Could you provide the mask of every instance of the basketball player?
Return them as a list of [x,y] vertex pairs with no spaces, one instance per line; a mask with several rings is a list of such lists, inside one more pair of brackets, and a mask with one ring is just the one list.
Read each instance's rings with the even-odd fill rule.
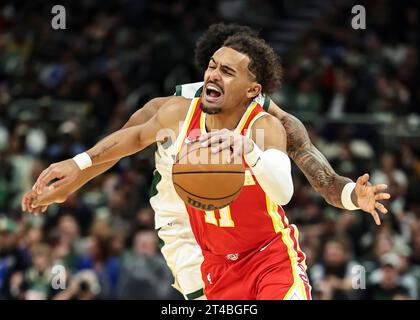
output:
[[[172,182],[163,166],[158,165],[160,156],[156,156],[157,169],[155,173],[153,196],[151,201],[155,214],[155,222],[160,238],[164,240],[162,252],[174,275],[176,287],[189,299],[202,297],[202,289],[200,267],[202,260],[201,251],[194,238],[187,217],[184,206],[179,204],[179,199],[172,186]],[[343,187],[352,180],[337,175],[323,156],[312,144],[302,123],[296,118],[278,108],[268,97],[259,94],[258,101],[268,111],[275,114],[282,122],[286,130],[288,142],[288,154],[305,174],[308,179],[318,192],[331,204],[337,207],[343,208],[341,197]],[[35,192],[28,192],[22,201],[23,210],[34,211],[36,215],[39,210],[45,211],[48,204],[55,202],[59,203],[64,201],[70,194],[78,189],[94,177],[102,173],[114,165],[116,160],[105,164],[94,166],[84,170],[78,180],[73,183],[59,187],[52,191],[47,190],[36,198]],[[211,26],[198,42],[195,52],[195,63],[199,70],[205,70],[209,60],[215,50],[220,47],[224,40],[232,34],[240,33],[252,36],[257,35],[250,28],[233,24],[217,24]],[[358,203],[362,210],[371,212],[379,202],[375,201],[375,196],[381,196],[378,186],[366,186],[367,179],[366,174],[363,178],[359,178],[355,189],[352,193],[353,202]],[[126,128],[143,123],[150,119],[163,104],[169,101],[171,97],[153,99],[135,113],[125,125]],[[177,87],[176,94],[187,98],[200,97],[203,85],[203,81]]]
[[[239,51],[247,51],[243,48],[249,48],[245,45],[240,46],[241,50],[238,51],[231,48],[234,47],[233,43],[237,42],[258,41],[249,37],[239,37],[230,41],[234,41],[226,45],[230,48],[223,48],[218,51],[217,59],[224,61],[224,59],[232,65],[236,66],[236,70],[233,70],[233,73],[225,70],[225,67],[214,67],[219,75],[219,77],[222,73],[227,77],[232,77],[236,79],[236,81],[228,80],[230,81],[223,81],[223,88],[212,86],[214,87],[207,87],[207,93],[203,95],[203,102],[205,99],[207,104],[201,105],[201,100],[195,99],[191,104],[184,101],[186,100],[173,99],[162,107],[153,118],[143,125],[136,128],[136,127],[123,130],[124,132],[124,137],[128,137],[131,133],[130,139],[123,141],[117,138],[123,133],[119,132],[112,135],[107,139],[104,140],[86,153],[76,158],[77,161],[84,158],[82,161],[93,161],[94,165],[105,163],[114,159],[118,159],[120,156],[135,152],[139,148],[141,148],[153,142],[151,133],[156,133],[156,128],[162,127],[162,124],[166,124],[170,128],[177,129],[173,125],[174,118],[179,120],[179,115],[185,116],[187,113],[192,117],[188,117],[188,119],[197,119],[197,111],[199,115],[202,109],[211,114],[216,112],[220,112],[220,117],[217,115],[209,115],[206,122],[210,127],[217,128],[222,124],[233,129],[232,124],[240,120],[237,117],[242,115],[244,111],[239,109],[240,113],[233,107],[239,103],[243,107],[249,105],[250,99],[258,95],[261,89],[261,85],[257,80],[259,76],[261,79],[261,73],[257,76],[249,74],[252,72],[247,67],[249,63],[249,53],[243,54]],[[255,240],[248,246],[250,250],[254,250],[258,244],[264,243],[270,236],[274,236],[274,239],[279,241],[279,245],[273,245],[273,248],[278,247],[284,251],[284,247],[280,244],[287,242],[289,246],[286,251],[288,252],[288,258],[281,262],[279,265],[286,262],[291,266],[291,273],[286,273],[291,277],[274,280],[269,277],[267,278],[269,283],[276,283],[277,280],[281,282],[288,288],[284,295],[281,294],[282,291],[275,290],[276,294],[271,297],[274,298],[279,298],[284,297],[288,298],[293,297],[298,297],[302,298],[308,297],[308,292],[309,288],[305,282],[298,279],[297,275],[301,274],[301,279],[305,277],[304,272],[303,261],[304,257],[302,253],[299,251],[295,236],[294,226],[289,226],[283,217],[281,224],[274,225],[273,234],[269,232],[262,232],[263,235]],[[276,217],[274,207],[274,203],[280,204],[287,203],[291,196],[290,187],[291,179],[287,175],[287,173],[281,172],[282,179],[277,179],[275,182],[280,184],[275,186],[275,188],[271,188],[270,184],[273,183],[272,179],[263,179],[260,181],[258,177],[254,178],[259,182],[254,185],[262,191],[261,185],[263,186],[265,193],[269,194],[271,200],[273,201],[265,203],[264,206],[259,206],[266,208],[262,210],[270,211],[265,213],[273,218]],[[54,178],[64,178],[63,181],[70,181],[71,176],[73,179],[80,174],[80,170],[75,165],[75,160],[68,160],[55,165],[54,165],[44,172],[41,175],[34,188],[38,191],[42,190],[45,185]],[[192,223],[197,239],[206,255],[212,257],[207,259],[207,265],[210,271],[214,265],[211,261],[213,256],[217,256],[218,250],[224,254],[223,249],[214,249],[207,252],[207,245],[203,244],[209,239],[205,240],[201,238],[202,234],[200,232],[202,226],[206,224],[205,219],[209,219],[214,222],[211,215],[208,217],[204,218],[204,215],[193,214],[190,210],[190,215]],[[282,128],[284,134],[284,130],[279,121],[277,127],[276,127],[275,123],[270,123],[276,118],[269,118],[256,103],[252,104],[254,109],[245,114],[251,115],[257,117],[267,118],[272,120],[255,120],[255,128],[261,127],[266,129],[266,135],[271,136],[267,132],[274,129],[278,129],[280,134]],[[257,294],[247,291],[245,298],[270,298],[274,291],[265,288],[261,293]],[[218,287],[207,287],[207,291],[212,298],[216,298],[225,297],[226,291]],[[248,161],[250,161],[254,150],[258,150],[258,146],[251,144],[251,140],[247,137],[244,150],[246,154],[245,159],[249,153]],[[270,149],[286,150],[286,146],[285,133],[283,136],[283,140],[279,139],[272,141],[272,147]],[[243,89],[247,88],[246,95],[247,99],[245,101],[242,94],[241,100],[237,100],[234,94],[235,90]],[[227,137],[232,137],[241,141],[240,135],[236,133],[236,137],[233,137],[231,132],[226,130],[222,132],[226,140],[224,141],[230,141]],[[222,99],[224,103],[223,106],[216,106],[213,108],[210,107],[211,103],[219,100],[220,96],[225,97]],[[235,247],[234,243],[232,248],[238,249],[236,253],[232,253],[232,261],[238,259],[236,255],[244,248],[240,246]],[[135,130],[139,130],[141,137],[141,143],[136,146],[137,139]],[[294,291],[298,287],[304,290],[300,292],[307,293],[304,295],[299,296],[299,294]],[[239,291],[229,293],[226,297],[233,297],[239,294]],[[214,73],[209,71],[212,67],[210,63],[208,72],[206,74],[207,79],[212,78],[207,74],[212,74]],[[292,234],[289,239],[283,238],[287,233],[287,231],[292,232]],[[273,161],[268,160],[266,161],[261,161],[268,167]],[[170,114],[171,121],[167,121],[166,117],[162,115]],[[184,127],[183,132],[186,130],[188,133],[191,128],[192,127]],[[376,190],[367,189],[373,192],[373,200],[375,197]],[[275,236],[279,231],[283,235],[281,237]],[[260,159],[265,152],[260,151],[259,155]],[[239,220],[237,230],[240,230],[241,224]],[[209,81],[210,85],[216,85],[216,82]],[[178,137],[178,146],[183,140]],[[234,288],[237,283],[231,282],[232,288]],[[264,86],[268,88],[267,92],[269,92],[269,82]],[[270,72],[266,69],[264,73],[270,75]],[[272,249],[265,251],[273,254]],[[252,118],[246,125],[248,126],[254,118]],[[283,192],[275,192],[272,190],[282,190]],[[238,198],[238,206],[241,207],[241,203]],[[208,282],[212,285],[213,282],[207,278]],[[199,216],[203,218],[203,221],[197,219]],[[240,61],[241,65],[235,63],[235,61]],[[279,151],[281,153],[275,153],[278,155],[284,155]],[[134,142],[134,147],[129,145]],[[256,61],[252,57],[250,61]],[[255,78],[252,82],[249,78]],[[284,272],[287,266],[283,266]],[[293,248],[294,254],[290,253]],[[241,55],[242,59],[237,59],[241,57],[236,55]],[[272,203],[267,207],[267,203]],[[254,226],[256,221],[252,221]],[[217,235],[221,231],[216,231]],[[242,265],[238,262],[237,266]],[[239,79],[243,80],[242,82],[237,80]],[[276,260],[270,258],[273,262]],[[267,54],[269,57],[269,55],[270,49]],[[227,87],[229,90],[224,91]],[[282,160],[276,159],[277,162]],[[230,115],[227,110],[232,113]],[[257,166],[257,162],[253,164]],[[284,168],[288,168],[286,164]],[[267,184],[267,180],[271,182]],[[86,157],[89,153],[89,158]],[[247,261],[245,259],[240,261]],[[290,181],[289,185],[286,184]],[[262,276],[259,272],[258,275]],[[173,112],[175,109],[175,115]],[[174,116],[178,114],[178,117]],[[54,184],[58,186],[58,183]],[[281,238],[281,241],[277,240]],[[198,106],[202,107],[199,109]],[[216,59],[214,59],[214,64]],[[265,230],[268,231],[269,228]],[[236,101],[236,103],[232,102]],[[191,126],[190,122],[189,126]]]

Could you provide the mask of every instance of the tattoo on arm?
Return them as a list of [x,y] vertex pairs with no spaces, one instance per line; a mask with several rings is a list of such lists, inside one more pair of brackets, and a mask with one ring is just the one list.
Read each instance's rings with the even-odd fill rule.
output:
[[93,160],[99,157],[103,154],[108,150],[112,148],[113,147],[119,143],[116,141],[115,141],[110,145],[105,147],[101,150],[91,156],[92,161]]
[[343,208],[341,201],[341,192],[346,183],[353,181],[351,179],[338,175],[331,166],[328,161],[316,147],[311,142],[306,129],[300,120],[289,114],[281,119],[287,134],[287,151],[289,155],[304,174],[312,186],[329,204],[339,208]]

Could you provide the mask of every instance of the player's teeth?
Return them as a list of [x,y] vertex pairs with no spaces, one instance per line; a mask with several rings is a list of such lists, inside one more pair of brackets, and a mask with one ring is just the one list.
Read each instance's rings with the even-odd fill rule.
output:
[[210,85],[211,86],[206,87],[209,89],[220,93],[220,90],[219,89],[215,87]]

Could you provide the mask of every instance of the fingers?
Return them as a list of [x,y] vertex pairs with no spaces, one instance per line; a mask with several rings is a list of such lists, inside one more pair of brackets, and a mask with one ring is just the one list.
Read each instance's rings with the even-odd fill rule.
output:
[[232,150],[233,150],[231,155],[229,159],[228,157],[228,163],[232,163],[232,162],[236,164],[238,163],[242,163],[242,158],[243,148],[242,143],[235,143],[234,145],[233,143]]
[[37,203],[33,203],[31,206],[35,216],[36,216],[40,213],[45,213],[47,211],[48,205],[41,205]]
[[56,194],[43,194],[34,199],[34,200],[32,204],[33,207],[46,206],[47,206],[57,201],[58,199],[58,195]]
[[[237,142],[238,139],[236,139],[235,134],[231,131],[226,129],[222,129],[222,130],[215,132],[210,135],[211,134],[206,134],[202,136],[201,136],[199,140],[202,141],[200,145],[202,147],[206,147],[210,146],[211,148],[211,152],[213,153],[217,153],[223,150],[228,149]],[[203,141],[201,140],[206,139],[208,140]],[[241,143],[241,141],[238,142]]]
[[55,169],[55,164],[51,164],[47,169],[43,170],[39,177],[34,185],[33,189],[37,194],[41,194],[44,188],[47,184],[48,182],[52,180],[53,179],[49,179],[50,177],[54,175],[58,175],[58,174]]
[[380,217],[379,216],[376,210],[375,209],[371,211],[371,214],[377,226],[378,224],[378,226],[381,225]]
[[21,201],[21,205],[23,213],[24,212],[29,212],[29,213],[33,212],[35,216],[39,215],[40,212],[45,213],[50,203],[41,203],[44,201],[41,201],[40,197],[36,195],[34,191],[30,191],[25,194]]
[[203,147],[206,147],[210,145],[216,141],[218,141],[218,137],[222,134],[218,131],[216,132],[212,132],[201,135],[198,140],[200,141],[200,145]]
[[231,134],[233,132],[227,129],[223,129],[221,130],[217,130],[209,132],[211,133],[206,133],[200,136],[198,140],[201,142],[201,146],[204,147],[206,147],[210,145],[215,144],[221,141],[221,137]]
[[21,208],[23,212],[27,211],[28,198],[26,194],[25,196],[22,197],[21,204]]
[[212,136],[207,140],[201,143],[201,147],[205,147],[209,146],[215,148],[214,146],[221,143],[225,141],[229,141],[230,137],[230,135],[229,134],[225,134],[219,133]]
[[39,212],[40,208],[38,207],[34,208],[33,209],[34,215],[37,216],[39,215]]
[[45,205],[40,201],[41,200],[37,198],[36,200],[35,198],[31,205],[32,208],[34,208],[38,207],[42,205]]
[[23,212],[26,211],[25,207],[26,209],[25,201],[25,197],[26,196],[22,197],[21,202],[21,209]]
[[375,194],[375,199],[376,201],[381,200],[386,200],[391,198],[390,194],[388,193],[377,193],[379,194]]
[[32,188],[32,190],[38,193],[38,185],[40,180],[44,178],[43,177],[47,174],[50,169],[50,167],[48,167],[48,168],[42,171],[37,180]]
[[226,149],[232,148],[233,152],[226,162],[231,163],[233,160],[235,163],[242,162],[243,147],[244,143],[243,140],[243,136],[239,135],[239,136],[232,131],[227,129],[221,129],[223,130],[214,131],[201,135],[198,140],[201,142],[201,147],[205,147],[212,146],[211,153],[216,153]]
[[47,173],[43,176],[38,178],[35,188],[35,191],[39,194],[41,194],[43,189],[45,188],[48,183],[57,178],[61,178],[61,174],[58,172],[52,169],[48,169]]
[[[212,136],[210,139],[207,140],[208,146],[215,146],[213,145],[218,144],[226,140],[226,139],[227,138],[220,134]],[[202,145],[203,147],[203,144]]]
[[21,201],[21,205],[23,213],[24,212],[26,211],[31,212],[32,210],[32,209],[31,205],[35,197],[35,194],[31,191],[29,192],[27,192],[23,197]]
[[24,208],[25,210],[23,211],[32,212],[32,209],[31,204],[33,200],[33,198],[32,198],[28,196],[29,197],[25,197],[25,204],[24,202],[25,208]]
[[374,192],[377,193],[383,191],[384,191],[389,187],[385,184],[380,184],[376,185],[372,188],[374,188]]
[[209,132],[211,133],[206,133],[201,135],[198,139],[198,141],[203,142],[209,139],[214,132]]
[[33,210],[34,215],[37,216],[40,214],[38,213],[45,213],[47,211],[48,207],[48,205],[44,205],[40,206],[32,205],[31,210],[32,212]]
[[376,202],[375,204],[375,208],[379,210],[381,213],[386,214],[388,213],[388,211],[385,207],[384,205],[379,202]]
[[48,187],[50,191],[54,191],[52,190],[56,189],[61,186],[69,182],[70,179],[68,177],[57,181],[53,183],[49,186]]
[[356,182],[357,183],[363,185],[364,185],[368,182],[369,178],[369,174],[365,173],[367,174],[363,174],[365,175],[359,177]]
[[233,136],[229,136],[222,139],[224,140],[216,146],[212,147],[212,153],[216,153],[221,151],[225,149],[229,149],[230,147],[233,143]]

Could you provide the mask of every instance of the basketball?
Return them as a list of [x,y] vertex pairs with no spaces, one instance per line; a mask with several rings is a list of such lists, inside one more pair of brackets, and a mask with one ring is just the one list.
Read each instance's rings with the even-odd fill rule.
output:
[[172,176],[175,189],[178,194],[185,203],[195,208],[203,210],[211,210],[220,209],[227,206],[234,201],[241,191],[244,183],[245,175],[245,168],[243,163],[226,163],[231,154],[229,149],[213,154],[210,147],[201,147],[199,142],[189,143],[184,145],[179,153],[173,166]]

